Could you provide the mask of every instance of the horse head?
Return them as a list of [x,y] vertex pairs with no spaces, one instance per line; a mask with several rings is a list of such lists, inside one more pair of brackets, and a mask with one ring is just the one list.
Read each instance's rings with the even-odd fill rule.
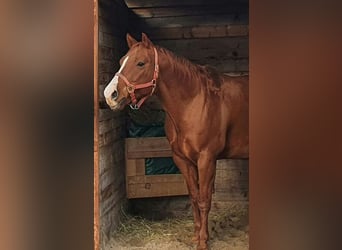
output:
[[147,98],[154,93],[159,71],[157,50],[146,34],[142,33],[142,42],[137,42],[131,35],[127,34],[127,40],[129,51],[120,60],[120,68],[108,85],[106,87],[104,91],[104,95],[107,103],[112,110],[122,110],[126,105],[130,104],[131,108],[138,109]]

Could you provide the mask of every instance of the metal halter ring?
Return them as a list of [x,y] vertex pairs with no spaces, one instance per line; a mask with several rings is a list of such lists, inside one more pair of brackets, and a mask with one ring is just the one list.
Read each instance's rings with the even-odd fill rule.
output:
[[129,105],[132,110],[138,110],[139,108],[140,107],[136,104],[131,104]]

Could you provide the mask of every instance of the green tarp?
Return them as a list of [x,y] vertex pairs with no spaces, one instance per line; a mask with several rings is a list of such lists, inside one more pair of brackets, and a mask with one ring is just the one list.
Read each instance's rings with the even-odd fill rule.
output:
[[[170,174],[176,174],[181,173],[173,161],[171,157],[165,157],[161,158],[145,158],[145,175]],[[139,124],[130,119],[128,130],[129,137],[137,138],[138,137],[161,137],[165,136],[164,124],[158,123],[146,125]]]

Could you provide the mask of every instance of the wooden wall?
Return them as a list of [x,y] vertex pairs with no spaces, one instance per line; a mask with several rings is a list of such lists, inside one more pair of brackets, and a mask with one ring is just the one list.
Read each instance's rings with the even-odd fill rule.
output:
[[125,209],[127,203],[125,185],[125,169],[124,146],[124,139],[126,136],[126,111],[116,112],[111,111],[105,103],[103,92],[105,87],[113,77],[119,68],[119,59],[127,52],[126,37],[126,33],[131,32],[128,19],[128,16],[132,14],[127,8],[122,0],[99,0],[99,56],[98,64],[99,100],[100,104],[99,117],[99,143],[100,207],[100,242],[102,246],[107,242],[110,234],[116,230],[119,224],[121,217],[121,209]]
[[245,159],[223,159],[216,162],[215,192],[212,197],[212,211],[216,211],[225,210],[233,202],[235,203],[240,202],[244,203],[249,201],[249,161]]

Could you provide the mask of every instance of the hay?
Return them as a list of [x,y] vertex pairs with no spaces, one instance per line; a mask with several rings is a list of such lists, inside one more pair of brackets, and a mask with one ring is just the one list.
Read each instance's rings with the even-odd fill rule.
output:
[[123,213],[123,219],[118,229],[113,236],[114,239],[119,242],[132,245],[143,245],[151,241],[158,240],[163,240],[167,239],[180,241],[187,244],[191,244],[188,239],[191,239],[193,232],[193,217],[172,218],[168,218],[161,221],[156,221],[148,220],[139,216],[134,216]]
[[[123,220],[122,220],[118,229],[112,237],[114,241],[122,245],[139,246],[143,246],[150,242],[180,242],[188,246],[193,246],[193,242],[191,240],[194,231],[193,217],[184,215],[185,216],[169,218],[158,221],[149,220],[139,216],[128,215],[122,209]],[[244,206],[232,206],[224,211],[213,211],[209,216],[209,230],[211,239],[221,239],[226,234],[233,238],[239,237],[243,234],[248,231],[247,227],[248,223],[248,207]]]

